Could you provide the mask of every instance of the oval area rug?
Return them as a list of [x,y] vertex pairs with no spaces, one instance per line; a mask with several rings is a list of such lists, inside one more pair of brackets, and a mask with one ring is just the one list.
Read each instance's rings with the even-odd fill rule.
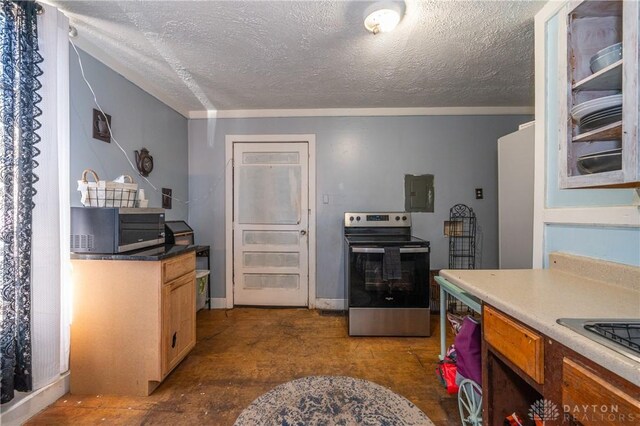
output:
[[410,401],[388,389],[369,381],[343,376],[311,376],[288,382],[278,386],[255,400],[243,411],[235,422],[235,426],[344,425],[433,425],[430,419]]

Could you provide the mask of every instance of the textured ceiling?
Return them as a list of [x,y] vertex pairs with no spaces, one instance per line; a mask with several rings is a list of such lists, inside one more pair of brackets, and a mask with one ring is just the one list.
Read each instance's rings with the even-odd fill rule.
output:
[[363,12],[371,2],[351,1],[51,1],[67,14],[78,31],[75,43],[181,113],[208,110],[333,108],[517,106],[533,106],[533,70],[534,16],[544,2],[520,1],[430,1],[406,0],[406,15],[394,32],[373,36],[363,28]]

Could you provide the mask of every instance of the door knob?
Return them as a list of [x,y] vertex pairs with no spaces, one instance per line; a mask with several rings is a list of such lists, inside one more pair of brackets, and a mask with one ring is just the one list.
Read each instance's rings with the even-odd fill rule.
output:
[[301,230],[300,233],[302,236],[306,235],[307,231],[305,230]]

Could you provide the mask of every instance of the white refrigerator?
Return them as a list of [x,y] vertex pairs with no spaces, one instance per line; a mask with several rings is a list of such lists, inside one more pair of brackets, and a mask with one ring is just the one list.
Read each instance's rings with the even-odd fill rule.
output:
[[518,131],[498,139],[498,164],[499,264],[499,269],[528,269],[532,267],[533,245],[533,208],[534,186],[534,125],[528,125]]

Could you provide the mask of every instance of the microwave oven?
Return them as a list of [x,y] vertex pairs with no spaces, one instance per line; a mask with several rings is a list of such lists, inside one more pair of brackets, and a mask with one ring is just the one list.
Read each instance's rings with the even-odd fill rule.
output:
[[129,208],[71,207],[71,239],[70,244],[71,252],[80,253],[114,254],[164,244],[165,240],[165,214],[164,209],[156,208]]

